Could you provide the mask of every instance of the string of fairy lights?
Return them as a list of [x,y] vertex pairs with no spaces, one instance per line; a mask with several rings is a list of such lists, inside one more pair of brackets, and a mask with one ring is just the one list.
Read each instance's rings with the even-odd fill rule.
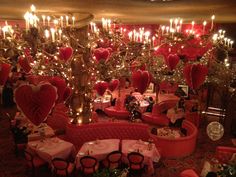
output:
[[[190,24],[184,23],[184,19],[178,18],[171,18],[167,24],[157,26],[156,30],[141,27],[130,29],[130,26],[119,24],[109,19],[102,18],[101,23],[97,24],[92,21],[89,25],[86,38],[88,42],[82,43],[80,39],[81,35],[77,35],[81,32],[76,25],[76,19],[73,15],[49,16],[42,14],[40,17],[37,13],[36,7],[32,5],[29,11],[24,14],[25,24],[25,29],[18,26],[10,26],[6,20],[4,27],[3,25],[0,30],[0,38],[1,62],[9,62],[13,64],[17,61],[18,56],[28,57],[32,55],[33,61],[28,60],[31,68],[31,74],[50,76],[58,75],[65,79],[69,86],[73,89],[74,93],[82,92],[86,97],[92,97],[91,93],[93,89],[93,85],[98,81],[109,81],[115,78],[119,79],[123,77],[130,78],[133,66],[138,69],[143,67],[150,72],[155,83],[159,83],[164,80],[172,82],[184,83],[183,70],[186,61],[182,59],[173,71],[169,71],[164,58],[165,57],[158,52],[164,48],[170,53],[174,53],[173,48],[179,48],[176,52],[178,54],[190,45],[188,41],[195,40],[199,41],[198,45],[192,47],[201,48],[207,48],[207,50],[203,56],[195,60],[187,61],[189,63],[199,63],[210,66],[209,62],[213,57],[215,60],[214,65],[217,70],[211,70],[207,78],[207,82],[222,83],[222,76],[227,77],[227,86],[235,77],[235,71],[230,68],[228,56],[228,51],[232,50],[234,41],[226,36],[226,31],[221,29],[215,33],[214,26],[215,16],[210,17],[210,23],[205,20],[200,25],[193,21]],[[109,48],[109,59],[104,62],[97,61],[94,57],[94,50],[98,48]],[[59,54],[60,47],[73,47],[73,54],[70,60],[66,61],[60,59]],[[73,68],[76,68],[86,75],[86,84],[78,84],[78,79],[73,72]],[[85,108],[92,110],[92,99],[89,98],[89,106]],[[81,58],[85,51],[89,51],[89,55],[82,59]],[[215,55],[219,51],[226,55]],[[224,57],[218,60],[218,56]],[[212,45],[208,48],[209,42]],[[79,109],[81,113],[81,106]]]

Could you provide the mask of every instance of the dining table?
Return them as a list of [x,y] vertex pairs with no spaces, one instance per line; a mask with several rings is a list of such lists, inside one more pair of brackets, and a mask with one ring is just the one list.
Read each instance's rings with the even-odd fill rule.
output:
[[147,165],[147,170],[148,174],[152,174],[154,173],[154,169],[153,162],[159,162],[161,156],[154,143],[144,141],[140,140],[122,140],[122,144],[121,142],[122,148],[123,158],[123,162],[128,164],[128,159],[127,157],[129,153],[134,152],[138,152],[144,156],[144,164]]
[[50,164],[53,159],[56,158],[61,158],[66,160],[70,155],[75,156],[76,152],[76,150],[73,144],[69,142],[63,140],[57,137],[52,137],[54,138],[46,138],[43,140],[30,141],[27,146],[28,150],[36,154],[44,160],[48,162]]
[[78,152],[76,156],[76,161],[75,159],[76,167],[77,169],[81,167],[80,160],[83,157],[87,155],[89,155],[96,158],[99,161],[104,160],[109,153],[114,151],[118,151],[119,149],[120,140],[118,139],[103,139],[101,140],[97,140],[84,143]]
[[149,102],[145,100],[141,100],[140,102],[139,100],[139,105],[141,106],[139,106],[141,113],[142,113],[146,112],[148,105],[149,107]]
[[111,106],[111,104],[110,99],[102,98],[98,98],[94,100],[93,104],[93,108],[95,111],[99,109],[103,111],[104,111],[104,109]]

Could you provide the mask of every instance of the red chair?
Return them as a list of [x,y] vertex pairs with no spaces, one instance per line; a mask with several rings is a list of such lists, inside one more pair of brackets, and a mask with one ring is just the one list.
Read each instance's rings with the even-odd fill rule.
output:
[[131,175],[131,176],[135,174],[140,176],[141,177],[143,172],[144,172],[144,156],[138,152],[132,152],[128,154],[129,168],[129,175]]
[[199,177],[196,172],[192,169],[187,169],[185,170],[180,173],[180,177]]
[[80,161],[81,166],[81,170],[84,175],[90,175],[94,173],[98,170],[99,166],[99,164],[96,158],[89,156],[85,156],[81,158]]
[[217,146],[216,151],[216,156],[217,160],[221,163],[228,163],[231,158],[232,158],[233,153],[236,153],[236,147],[231,147],[221,146]]
[[110,153],[109,153],[106,158],[103,162],[103,164],[106,168],[113,169],[118,168],[120,164],[122,156],[122,153],[119,151],[114,151]]
[[27,161],[27,167],[31,169],[32,171],[32,176],[35,176],[37,168],[38,170],[39,168],[47,165],[47,162],[42,159],[36,155],[34,155],[30,152],[28,151],[24,151],[25,158]]
[[55,175],[64,176],[68,177],[69,176],[73,173],[75,166],[74,164],[66,161],[66,160],[59,158],[55,158],[52,160],[53,174]]

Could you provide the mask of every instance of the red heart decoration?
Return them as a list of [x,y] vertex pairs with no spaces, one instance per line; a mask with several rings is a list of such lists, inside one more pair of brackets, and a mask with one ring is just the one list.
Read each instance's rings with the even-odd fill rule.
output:
[[97,92],[100,96],[103,96],[105,92],[108,87],[108,83],[104,81],[100,81],[102,82],[97,82],[94,87]]
[[19,56],[18,58],[18,62],[21,67],[24,71],[25,73],[29,73],[31,71],[31,67],[29,61],[27,57]]
[[28,77],[27,75],[27,80],[28,80],[30,84],[38,85],[40,82],[44,82],[49,80],[51,77],[52,76],[48,76],[34,75],[29,75]]
[[138,89],[138,90],[142,95],[145,92],[148,87],[150,83],[151,77],[150,79],[150,75],[148,71],[144,71],[138,70],[137,71],[132,73],[132,78],[133,86]]
[[208,73],[208,68],[206,66],[199,64],[189,64],[184,67],[184,71],[183,69],[185,79],[188,86],[193,89],[197,89],[203,84]]
[[94,50],[94,54],[95,58],[98,62],[106,60],[104,61],[107,61],[110,54],[110,53],[109,49],[105,48],[98,48]]
[[73,53],[73,48],[69,47],[61,47],[59,50],[59,57],[60,59],[65,61],[66,62],[67,61],[72,57]]
[[47,117],[51,111],[54,106],[55,102],[57,98],[57,92],[55,87],[48,83],[43,83],[45,84],[39,84],[38,86],[30,85],[22,85],[15,89],[14,96],[15,97],[15,101],[17,105],[23,113],[33,124],[38,125],[44,121]]
[[114,79],[112,80],[111,80],[108,86],[108,88],[112,93],[116,88],[117,90],[117,88],[119,85],[120,81],[118,79]]
[[176,68],[177,65],[180,59],[178,56],[179,55],[173,54],[169,54],[167,58],[165,58],[165,60],[166,64],[171,71]]
[[11,70],[11,65],[6,63],[2,63],[0,66],[0,85],[4,85],[8,78],[9,74]]
[[59,77],[54,77],[49,80],[49,82],[54,86],[57,88],[57,95],[58,93],[57,103],[60,103],[64,101],[69,97],[71,92],[70,90],[71,89],[67,87],[65,80]]

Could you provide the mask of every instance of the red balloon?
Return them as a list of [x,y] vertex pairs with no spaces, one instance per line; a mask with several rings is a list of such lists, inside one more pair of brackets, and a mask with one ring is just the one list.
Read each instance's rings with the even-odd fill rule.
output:
[[94,88],[100,96],[103,96],[105,92],[108,87],[108,83],[104,81],[100,81],[102,82],[97,82],[94,87]]
[[186,82],[189,87],[193,89],[197,89],[203,84],[208,73],[208,68],[206,66],[199,64],[189,64],[185,66],[183,71]]
[[67,61],[72,57],[73,53],[73,48],[69,47],[61,47],[59,50],[59,57],[60,59],[65,61],[66,62]]
[[22,85],[17,88],[16,89],[14,94],[15,98],[15,101],[17,105],[23,113],[33,124],[38,125],[44,121],[45,121],[55,104],[55,103],[57,96],[57,92],[55,87],[48,83],[43,83],[45,84],[39,84],[38,86],[28,85]]
[[138,89],[138,90],[142,95],[145,92],[148,87],[150,83],[151,78],[150,75],[148,71],[143,71],[139,70],[132,73],[132,78],[133,86]]
[[178,55],[174,54],[169,54],[167,58],[165,58],[165,60],[166,64],[171,71],[174,70],[179,62],[180,59]]
[[8,78],[9,74],[11,70],[11,65],[6,63],[2,63],[0,66],[0,85],[4,85]]
[[96,61],[100,62],[101,61],[107,61],[110,55],[110,49],[108,48],[98,48],[94,50],[94,54]]
[[108,89],[112,92],[117,89],[120,83],[121,82],[117,79],[112,79],[114,80],[111,80],[108,86]]

